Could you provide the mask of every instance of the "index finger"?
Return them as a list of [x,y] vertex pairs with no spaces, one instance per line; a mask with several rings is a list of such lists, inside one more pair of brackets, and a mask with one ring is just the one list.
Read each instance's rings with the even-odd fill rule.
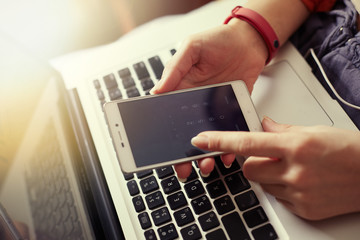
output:
[[270,157],[278,158],[282,158],[284,155],[284,147],[286,143],[284,145],[284,139],[280,135],[276,133],[260,132],[231,132],[211,131],[207,131],[199,134],[190,141],[195,146],[202,149],[212,151],[218,151],[230,153],[234,153],[238,155],[247,156]]

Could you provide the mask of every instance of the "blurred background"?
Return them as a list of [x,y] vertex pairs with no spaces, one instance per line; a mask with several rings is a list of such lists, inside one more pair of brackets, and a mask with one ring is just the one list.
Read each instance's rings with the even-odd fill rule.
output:
[[[0,37],[9,39],[25,51],[38,58],[46,60],[71,52],[113,42],[134,28],[150,20],[164,15],[185,13],[206,4],[209,0],[81,0],[0,0]],[[4,179],[21,140],[44,85],[43,79],[36,79],[36,67],[18,60],[21,56],[12,53],[13,49],[2,45],[0,40],[0,185]]]

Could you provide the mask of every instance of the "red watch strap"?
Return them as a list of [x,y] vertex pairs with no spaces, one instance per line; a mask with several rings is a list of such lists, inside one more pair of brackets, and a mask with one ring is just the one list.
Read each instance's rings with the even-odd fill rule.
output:
[[247,22],[255,28],[260,34],[264,40],[267,46],[269,55],[267,61],[266,59],[266,63],[267,65],[276,54],[280,46],[280,44],[276,34],[270,25],[261,15],[254,11],[250,9],[241,7],[242,6],[237,6],[232,10],[231,14],[224,22],[224,24],[226,24],[233,18],[237,18],[243,20]]

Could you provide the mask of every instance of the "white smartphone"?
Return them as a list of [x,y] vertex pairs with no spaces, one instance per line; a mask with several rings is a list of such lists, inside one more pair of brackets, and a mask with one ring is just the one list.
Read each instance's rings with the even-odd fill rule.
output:
[[191,138],[203,131],[213,130],[220,131],[262,131],[262,127],[244,81],[237,80],[225,83],[176,91],[158,95],[152,95],[109,102],[104,105],[104,109],[113,142],[122,171],[128,173],[151,169],[221,154],[222,153],[203,151],[191,145]]

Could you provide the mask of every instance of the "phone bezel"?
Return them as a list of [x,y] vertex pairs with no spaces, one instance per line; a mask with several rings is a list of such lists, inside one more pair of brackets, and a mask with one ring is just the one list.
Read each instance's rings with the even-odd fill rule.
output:
[[250,131],[262,131],[262,126],[245,83],[239,80],[193,88],[174,91],[157,95],[151,95],[125,99],[109,102],[104,105],[104,111],[108,124],[110,133],[120,166],[123,172],[130,173],[167,166],[179,163],[200,159],[206,157],[220,155],[222,152],[212,152],[191,157],[188,157],[140,167],[136,166],[135,162],[120,113],[118,107],[118,102],[143,100],[146,98],[152,98],[184,92],[188,92],[203,89],[227,85],[231,85],[234,91],[236,98],[243,113],[246,122]]

